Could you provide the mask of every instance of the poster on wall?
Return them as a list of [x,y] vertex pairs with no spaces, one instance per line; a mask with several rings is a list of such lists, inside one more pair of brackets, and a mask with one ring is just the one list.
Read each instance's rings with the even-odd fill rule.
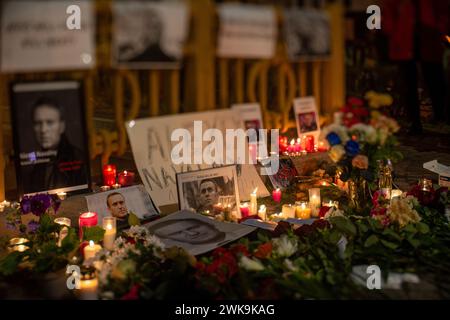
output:
[[245,4],[233,3],[224,3],[217,6],[218,13],[220,22],[219,23],[217,54],[219,57],[230,58],[254,58],[269,59],[273,57],[275,53],[277,34],[277,29],[276,14],[273,7],[269,6]]
[[[126,124],[129,139],[135,162],[144,185],[157,206],[164,206],[178,203],[176,180],[176,174],[180,172],[192,171],[210,168],[214,165],[207,164],[201,159],[196,164],[192,155],[190,164],[183,163],[175,164],[172,160],[171,153],[173,148],[179,141],[171,141],[171,136],[175,129],[186,129],[192,137],[191,142],[196,137],[202,138],[204,133],[209,129],[218,129],[223,135],[225,141],[226,129],[243,129],[243,123],[239,114],[232,110],[219,110],[213,111],[164,116],[133,120]],[[252,191],[258,187],[258,195],[262,197],[270,195],[254,166],[249,164],[236,165],[238,181],[239,195],[241,200],[248,200]],[[205,139],[200,147],[203,151],[210,144],[210,140]],[[223,149],[223,155],[227,158],[227,153]],[[196,147],[192,142],[190,148]],[[232,161],[237,160],[233,156]],[[233,154],[237,154],[236,149]]]
[[284,11],[284,31],[288,56],[291,61],[304,60],[318,60],[327,59],[331,52],[330,22],[328,14],[324,11],[311,8],[303,9],[295,9],[291,8]]
[[294,104],[294,112],[297,128],[298,138],[306,135],[313,135],[316,142],[317,142],[320,134],[320,126],[318,109],[317,108],[314,97],[306,97],[294,99],[293,106]]
[[258,129],[263,129],[263,122],[261,108],[259,103],[245,103],[243,104],[234,104],[231,108],[236,111],[240,114],[244,122],[244,126],[246,130],[251,129],[260,130]]
[[76,81],[60,81],[52,82],[15,83],[11,87],[11,109],[16,169],[16,174],[18,181],[18,188],[21,194],[30,194],[44,192],[54,193],[86,190],[90,189],[90,177],[88,147],[85,123],[85,116],[81,83]]
[[180,1],[164,2],[153,2],[125,1],[121,2],[115,1],[113,7],[113,63],[119,67],[140,69],[165,68],[178,68],[183,54],[183,47],[187,37],[189,28],[189,14],[188,9],[185,3]]
[[[1,72],[27,72],[90,69],[95,65],[95,23],[94,2],[85,0],[79,1],[3,1],[1,6]],[[74,5],[78,6],[80,10],[79,29],[70,30],[68,26],[68,20],[71,14],[66,13],[67,8]],[[76,26],[69,23],[71,27]]]

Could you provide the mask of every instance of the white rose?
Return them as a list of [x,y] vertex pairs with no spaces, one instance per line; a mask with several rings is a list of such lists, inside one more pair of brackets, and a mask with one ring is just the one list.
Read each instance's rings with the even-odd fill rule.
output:
[[288,236],[284,235],[280,236],[282,237],[273,240],[274,250],[275,254],[280,257],[289,257],[294,254],[297,250],[298,244],[297,246],[297,242],[293,239],[290,239]]

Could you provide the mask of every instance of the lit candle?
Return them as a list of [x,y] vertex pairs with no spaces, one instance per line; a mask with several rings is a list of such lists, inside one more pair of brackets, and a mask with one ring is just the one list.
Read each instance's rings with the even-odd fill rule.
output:
[[426,178],[422,178],[419,180],[419,184],[420,186],[422,191],[427,191],[427,192],[431,191],[431,190],[433,186],[432,180]]
[[81,240],[83,236],[83,227],[93,227],[97,225],[98,223],[98,217],[97,213],[93,212],[85,212],[87,213],[82,213],[79,218],[79,235]]
[[284,204],[282,207],[282,217],[285,218],[295,218],[295,206],[294,206],[291,204]]
[[307,135],[306,137],[305,146],[305,150],[308,152],[313,152],[315,151],[314,136],[312,135]]
[[90,240],[88,245],[84,247],[84,259],[87,260],[95,257],[95,255],[103,248],[99,245],[94,243],[94,241]]
[[58,238],[58,244],[56,244],[60,247],[64,238],[68,235],[69,229],[67,228],[71,226],[71,221],[69,218],[63,217],[58,217],[60,218],[55,218],[54,222],[57,224],[64,226],[60,231]]
[[240,206],[241,217],[244,218],[250,215],[249,210],[248,202],[244,202],[246,203],[242,203]]
[[105,232],[103,242],[105,249],[109,250],[113,250],[114,248],[114,243],[116,236],[117,231],[116,226],[116,218],[114,217],[104,217],[102,223],[105,230]]
[[279,188],[272,190],[272,195],[273,201],[277,202],[278,204],[281,200],[281,192],[280,188]]
[[214,215],[217,215],[222,213],[224,208],[222,203],[219,202],[219,203],[214,204],[213,207],[213,211]]
[[393,189],[389,188],[381,188],[380,190],[381,196],[385,199],[389,199],[387,200],[391,199],[391,190]]
[[57,193],[58,198],[62,201],[66,200],[67,196],[67,193],[65,192],[61,192]]
[[231,204],[229,204],[224,207],[224,220],[227,221],[232,221],[232,213],[231,206],[232,208]]
[[309,189],[309,202],[313,217],[317,217],[318,216],[318,212],[321,205],[320,190],[320,188],[313,188]]
[[295,139],[292,139],[290,142],[290,144],[288,148],[288,152],[292,154],[293,153],[295,153]]
[[108,164],[103,166],[103,184],[106,185],[111,186],[116,183],[116,166],[114,165]]
[[327,143],[323,141],[319,141],[318,146],[318,151],[320,152],[324,152],[328,151],[328,147]]
[[113,189],[117,189],[121,188],[121,184],[115,183],[117,184],[113,184],[112,187]]
[[324,207],[328,207],[332,208],[330,207],[338,208],[339,203],[338,201],[328,200],[330,201],[326,201],[322,202],[322,206]]
[[125,187],[130,186],[134,184],[135,173],[131,171],[126,171],[126,170],[124,171],[119,173],[118,176],[118,182],[120,185]]
[[256,215],[257,213],[257,188],[255,188],[255,189],[250,195],[250,214],[252,215]]
[[261,205],[258,211],[258,215],[261,220],[266,221],[267,219],[266,211],[266,207],[265,205]]
[[287,141],[287,137],[283,136],[280,136],[279,139],[279,152],[282,154],[286,152],[287,150],[287,146],[288,142]]
[[25,245],[29,240],[25,238],[12,238],[11,240],[10,238],[8,250],[11,252],[12,251],[23,252],[29,249],[29,247]]
[[95,275],[95,273],[91,273],[91,274],[82,275],[80,281],[80,289],[76,291],[77,295],[77,298],[81,300],[97,300],[98,298],[98,292],[97,294],[98,286],[98,280]]
[[0,205],[0,212],[3,212],[5,208],[12,206],[11,205],[11,203],[9,201],[5,200],[1,202]]
[[102,192],[108,191],[112,188],[109,186],[101,186],[100,189]]
[[393,189],[391,192],[391,199],[393,199],[397,197],[401,197],[403,193],[403,191],[399,189]]
[[311,209],[306,201],[302,201],[300,202],[296,202],[296,206],[295,211],[296,217],[300,219],[310,219],[311,215]]

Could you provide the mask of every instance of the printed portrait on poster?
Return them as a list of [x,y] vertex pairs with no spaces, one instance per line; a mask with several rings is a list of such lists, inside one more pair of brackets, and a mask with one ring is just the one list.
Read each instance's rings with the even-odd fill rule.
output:
[[311,8],[303,9],[293,9],[291,8],[284,11],[284,30],[286,41],[287,53],[291,61],[304,60],[318,60],[328,58],[331,52],[330,23],[328,14],[324,11]]
[[220,203],[225,204],[230,206],[231,211],[236,210],[239,202],[239,195],[237,183],[236,165],[231,166],[226,166],[202,170],[177,174],[177,185],[179,200],[179,205],[180,209],[190,209],[202,214],[212,213],[214,205]]
[[41,192],[55,193],[88,190],[90,186],[90,178],[87,136],[85,128],[84,97],[81,92],[81,83],[76,81],[60,81],[53,82],[16,83],[11,86],[11,105],[12,123],[14,132],[15,158],[19,190],[24,194],[31,194]]
[[177,68],[182,57],[183,51],[183,46],[188,33],[189,23],[189,15],[187,6],[182,2],[150,2],[128,1],[126,2],[115,2],[113,6],[114,19],[113,48],[113,63],[121,67],[140,69],[165,68]]
[[93,195],[86,196],[87,205],[89,211],[98,213],[99,219],[99,225],[101,225],[103,217],[111,216],[116,218],[117,228],[120,229],[125,229],[138,220],[143,222],[152,218],[159,214],[143,185],[138,185],[125,188],[92,194]]
[[315,101],[314,97],[305,97],[301,98],[294,99],[293,106],[294,104],[294,113],[296,121],[297,127],[297,132],[299,137],[306,135],[313,135],[317,142],[320,134],[320,126],[318,110]]

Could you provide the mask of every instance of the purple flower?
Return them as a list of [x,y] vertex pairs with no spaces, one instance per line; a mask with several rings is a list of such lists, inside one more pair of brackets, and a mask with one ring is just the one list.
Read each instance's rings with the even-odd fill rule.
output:
[[52,204],[52,200],[50,195],[46,194],[36,194],[38,195],[34,195],[31,199],[31,211],[34,215],[39,216],[43,215],[49,209]]
[[22,214],[27,214],[31,212],[31,198],[27,196],[25,196],[20,203],[20,207],[21,207]]
[[31,221],[28,223],[28,227],[29,233],[35,233],[39,227],[41,225],[37,222],[35,221]]

